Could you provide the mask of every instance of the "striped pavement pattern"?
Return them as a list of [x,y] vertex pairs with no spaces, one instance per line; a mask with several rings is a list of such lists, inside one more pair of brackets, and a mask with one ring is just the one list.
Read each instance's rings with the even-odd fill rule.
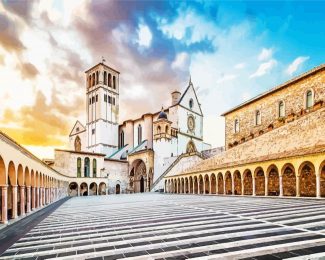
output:
[[142,194],[78,197],[67,201],[53,213],[36,226],[7,250],[0,259],[120,259],[124,258],[133,259],[187,259],[191,258],[204,259],[319,259],[325,256],[325,201],[316,199],[270,198],[235,196],[218,196],[159,194],[147,193]]

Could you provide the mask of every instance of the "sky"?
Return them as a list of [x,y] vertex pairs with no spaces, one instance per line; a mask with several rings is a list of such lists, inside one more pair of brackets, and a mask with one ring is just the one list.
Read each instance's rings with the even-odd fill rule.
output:
[[325,1],[158,1],[107,1],[97,0],[71,1],[57,0],[25,1],[0,0],[0,129],[41,158],[54,158],[54,148],[67,148],[68,136],[76,120],[85,121],[85,71],[105,58],[106,64],[120,71],[120,121],[137,117],[147,112],[158,112],[162,106],[168,107],[171,102],[170,93],[174,90],[184,91],[191,75],[204,115],[204,140],[215,147],[224,145],[224,121],[220,114],[239,104],[324,62],[325,47]]

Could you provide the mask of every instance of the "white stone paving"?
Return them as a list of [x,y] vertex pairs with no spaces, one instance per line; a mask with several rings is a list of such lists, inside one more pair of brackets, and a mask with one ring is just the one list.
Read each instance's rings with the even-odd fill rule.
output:
[[288,199],[229,196],[214,196],[159,194],[148,193],[142,194],[99,196],[73,198],[65,203],[7,250],[0,259],[89,259],[186,259],[190,258],[205,259],[300,259],[318,259],[325,256],[325,200]]

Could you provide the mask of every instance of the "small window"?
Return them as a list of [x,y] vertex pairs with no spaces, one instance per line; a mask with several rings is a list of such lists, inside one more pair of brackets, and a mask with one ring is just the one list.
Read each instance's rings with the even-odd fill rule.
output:
[[113,76],[113,89],[116,89],[116,78],[117,77]]
[[93,177],[96,178],[97,176],[97,163],[96,159],[93,159]]
[[239,132],[239,120],[237,119],[235,119],[234,124],[234,132],[237,133]]
[[104,102],[107,102],[107,96],[108,95],[104,94]]
[[76,132],[80,132],[78,131],[80,130],[78,126],[76,129]]
[[81,175],[81,158],[77,158],[77,177],[79,177],[80,179]]
[[98,95],[96,95],[96,102],[98,102]]
[[285,115],[285,111],[284,102],[282,101],[280,101],[278,107],[278,114],[279,118],[284,117]]
[[92,99],[92,103],[95,103],[95,97],[93,95]]
[[90,97],[89,99],[89,105],[91,105],[92,104],[91,99]]
[[311,108],[313,105],[313,94],[311,90],[309,90],[308,92],[307,90],[306,97],[306,108]]
[[189,104],[190,109],[192,109],[194,104],[193,99],[190,99]]
[[160,134],[161,132],[161,127],[159,125],[157,128],[157,134]]
[[95,129],[92,129],[92,135],[96,134],[95,133]]
[[108,72],[104,71],[104,85],[107,85],[107,73]]
[[255,118],[255,125],[260,125],[261,123],[261,113],[258,109],[258,111],[256,111]]
[[113,105],[115,105],[115,98],[113,97],[112,99],[113,103],[112,101]]
[[111,96],[108,96],[108,103],[112,104],[111,103]]

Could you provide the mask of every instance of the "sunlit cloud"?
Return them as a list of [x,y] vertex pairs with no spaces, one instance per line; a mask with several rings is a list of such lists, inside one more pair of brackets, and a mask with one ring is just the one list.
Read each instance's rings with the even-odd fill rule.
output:
[[268,73],[276,66],[277,62],[275,59],[273,59],[269,61],[264,63],[260,64],[258,68],[254,73],[250,75],[250,78],[260,77]]
[[310,58],[307,56],[301,56],[299,57],[298,57],[290,64],[286,70],[286,73],[290,75],[291,75],[296,72],[301,65]]

